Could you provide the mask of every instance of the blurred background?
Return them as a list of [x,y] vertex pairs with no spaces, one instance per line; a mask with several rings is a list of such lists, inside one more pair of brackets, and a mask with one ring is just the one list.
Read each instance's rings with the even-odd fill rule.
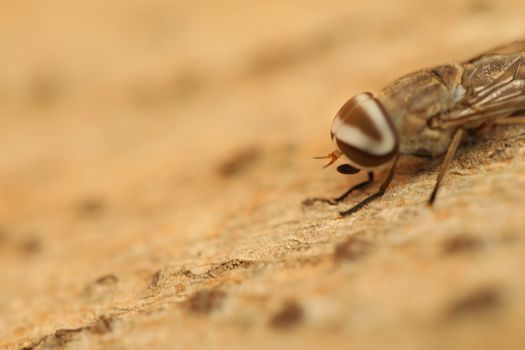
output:
[[[140,302],[155,271],[167,265],[201,266],[232,257],[237,250],[257,258],[257,248],[276,226],[302,220],[299,202],[307,196],[338,192],[347,185],[335,172],[320,170],[321,164],[310,158],[333,150],[328,135],[331,118],[345,100],[360,91],[374,91],[396,77],[422,67],[466,59],[496,45],[525,37],[524,1],[448,0],[437,2],[410,0],[388,1],[276,1],[226,0],[50,1],[0,0],[0,281],[0,346],[15,348],[61,328],[80,327],[89,316]],[[109,275],[119,277],[111,296],[85,296],[87,283]]]

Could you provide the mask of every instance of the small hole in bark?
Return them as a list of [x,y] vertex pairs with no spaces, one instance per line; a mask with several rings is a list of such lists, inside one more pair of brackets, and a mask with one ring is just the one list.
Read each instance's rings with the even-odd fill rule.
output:
[[92,333],[100,335],[108,333],[112,331],[113,325],[113,319],[110,317],[104,316],[100,316],[89,328],[89,329]]
[[304,313],[302,308],[297,302],[293,301],[287,301],[282,307],[279,311],[272,316],[269,322],[270,326],[277,329],[287,329],[291,328],[300,324],[304,317]]
[[443,254],[447,255],[451,255],[463,253],[476,251],[482,248],[483,244],[482,240],[476,236],[464,234],[451,237],[443,241],[442,246],[442,250]]
[[453,318],[465,315],[472,315],[493,310],[496,309],[502,305],[502,297],[500,292],[494,287],[485,286],[487,287],[482,287],[468,293],[468,294],[461,296],[452,302],[447,311],[447,316]]
[[79,215],[86,217],[95,217],[101,215],[105,211],[106,207],[106,203],[102,198],[98,197],[89,197],[82,200],[78,203],[77,208]]
[[207,314],[221,307],[225,298],[226,294],[224,292],[217,290],[200,290],[191,295],[185,303],[186,308],[192,313],[201,314]]
[[38,237],[36,236],[32,236],[24,239],[20,242],[19,247],[21,252],[28,255],[33,255],[37,254],[41,252],[43,248],[42,240]]
[[95,280],[94,283],[100,285],[112,285],[117,283],[118,281],[118,277],[113,274],[108,274],[100,277]]
[[0,245],[4,243],[8,240],[8,236],[7,231],[4,227],[0,226]]
[[252,146],[239,151],[226,160],[218,166],[218,172],[220,176],[227,178],[235,176],[240,174],[246,171],[257,162],[260,158],[262,153],[259,148]]
[[83,328],[79,328],[75,329],[63,329],[57,330],[54,334],[54,336],[50,339],[49,343],[50,347],[63,347],[75,340],[77,336],[77,334],[81,332]]
[[119,280],[118,277],[113,274],[107,274],[99,277],[95,280],[87,284],[82,292],[83,296],[91,298],[97,298],[104,297],[108,295],[113,292]]
[[336,262],[349,261],[355,261],[360,259],[366,256],[372,251],[374,247],[373,243],[365,239],[353,236],[345,241],[336,245],[335,250],[333,255]]

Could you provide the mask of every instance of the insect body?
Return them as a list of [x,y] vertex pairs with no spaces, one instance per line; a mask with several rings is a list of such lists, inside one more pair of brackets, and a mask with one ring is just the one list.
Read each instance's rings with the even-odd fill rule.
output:
[[378,192],[368,197],[349,210],[340,213],[344,216],[354,213],[368,203],[384,194],[394,176],[399,157],[403,155],[415,155],[435,157],[445,154],[429,204],[433,203],[444,175],[465,133],[469,131],[479,131],[493,124],[525,123],[525,40],[497,48],[464,62],[444,65],[418,71],[404,76],[384,87],[377,97],[369,93],[358,94],[346,102],[335,116],[331,129],[331,136],[338,149],[324,158],[331,158],[329,165],[343,155],[348,159],[348,163],[338,167],[338,171],[345,174],[353,174],[363,170],[368,171],[368,181],[353,187],[334,200],[320,200],[334,204],[341,201],[357,188],[363,187],[372,182],[375,169],[391,164],[389,173]]

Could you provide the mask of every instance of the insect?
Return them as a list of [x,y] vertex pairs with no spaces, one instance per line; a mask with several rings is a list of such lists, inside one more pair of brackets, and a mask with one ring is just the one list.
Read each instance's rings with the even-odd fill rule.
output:
[[336,114],[331,127],[331,137],[338,149],[318,159],[330,159],[328,166],[344,155],[349,163],[338,166],[337,170],[344,174],[355,174],[361,171],[367,171],[368,180],[349,189],[339,197],[332,199],[313,198],[313,200],[335,204],[342,201],[355,190],[366,186],[374,181],[374,171],[390,164],[390,170],[377,192],[369,196],[348,210],[340,212],[341,216],[346,216],[354,213],[385,193],[394,177],[400,156],[406,155],[432,157],[443,156],[434,188],[428,200],[429,205],[433,204],[448,167],[466,134],[476,135],[492,125],[525,123],[525,39],[495,48],[464,62],[447,64],[417,71],[402,77],[385,86],[377,97],[367,92],[356,95],[347,101]]

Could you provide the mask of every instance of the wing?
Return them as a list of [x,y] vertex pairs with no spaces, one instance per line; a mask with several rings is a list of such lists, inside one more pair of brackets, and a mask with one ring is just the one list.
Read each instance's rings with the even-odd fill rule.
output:
[[460,84],[454,90],[461,93],[461,97],[444,113],[430,118],[430,125],[440,128],[446,128],[469,124],[473,126],[489,121],[507,117],[520,112],[525,112],[525,40],[491,50],[487,53],[478,56],[461,64],[463,71]]

